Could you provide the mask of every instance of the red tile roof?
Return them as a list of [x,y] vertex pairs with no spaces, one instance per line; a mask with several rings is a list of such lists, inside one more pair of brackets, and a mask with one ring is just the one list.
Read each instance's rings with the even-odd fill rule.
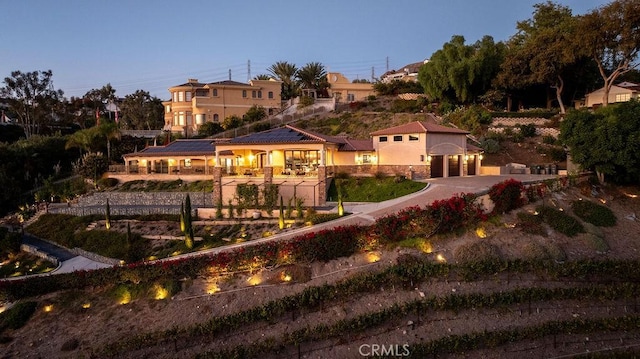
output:
[[375,136],[384,135],[405,134],[416,133],[438,133],[461,134],[469,134],[469,132],[455,128],[443,126],[428,122],[415,121],[413,122],[373,132],[369,135]]

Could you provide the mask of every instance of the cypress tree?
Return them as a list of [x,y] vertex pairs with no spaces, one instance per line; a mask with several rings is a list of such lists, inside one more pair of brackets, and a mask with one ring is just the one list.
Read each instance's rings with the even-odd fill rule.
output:
[[111,227],[110,208],[109,201],[107,197],[106,203],[106,207],[105,226],[108,231]]
[[279,229],[284,229],[284,209],[283,200],[282,196],[280,196],[280,200],[279,217]]

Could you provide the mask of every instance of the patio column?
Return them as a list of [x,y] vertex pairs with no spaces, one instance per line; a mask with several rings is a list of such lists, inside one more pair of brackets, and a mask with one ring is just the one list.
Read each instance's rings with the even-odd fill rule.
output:
[[216,150],[215,153],[215,160],[214,167],[219,167],[219,151]]
[[208,159],[206,155],[204,157],[204,173],[207,174],[208,174]]
[[324,146],[320,152],[320,166],[325,166],[325,150]]
[[271,152],[272,151],[268,150],[266,152],[266,166],[270,167],[272,166],[271,161]]
[[461,176],[467,176],[468,174],[468,162],[469,158],[472,158],[468,155],[464,155],[464,159]]
[[222,168],[217,166],[213,168],[213,202],[216,207],[218,203],[222,202]]
[[442,162],[443,170],[443,178],[445,178],[449,177],[449,155],[443,155],[443,164]]
[[326,204],[327,178],[327,169],[325,165],[320,165],[317,170],[318,172],[318,183],[316,197],[317,195],[317,201],[314,201],[318,206],[322,206]]
[[[459,160],[459,176],[465,176],[467,172],[467,161],[465,155],[460,155],[458,156]],[[460,162],[462,162],[462,166],[460,166]]]

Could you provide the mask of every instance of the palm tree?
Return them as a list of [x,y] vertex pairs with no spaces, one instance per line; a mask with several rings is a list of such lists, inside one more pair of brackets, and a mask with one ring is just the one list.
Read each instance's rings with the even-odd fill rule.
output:
[[329,87],[326,70],[322,64],[318,62],[310,62],[303,67],[297,71],[296,76],[301,87],[308,89],[314,89],[318,93],[324,96],[327,96],[327,90]]
[[278,79],[283,82],[282,87],[282,99],[287,100],[295,96],[296,92],[297,94],[296,74],[298,70],[295,64],[291,64],[285,61],[279,61],[272,65],[267,69],[270,73]]
[[272,77],[267,74],[260,74],[256,76],[255,75],[254,80],[270,80],[271,78]]

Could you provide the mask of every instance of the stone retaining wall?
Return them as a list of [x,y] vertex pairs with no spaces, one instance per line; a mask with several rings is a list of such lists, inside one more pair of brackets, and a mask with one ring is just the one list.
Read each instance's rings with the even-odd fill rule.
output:
[[52,256],[47,253],[41,251],[36,247],[26,244],[21,244],[20,249],[20,250],[34,255],[38,257],[46,260],[52,263],[57,266],[58,264],[59,266],[59,260],[55,257]]
[[78,256],[82,256],[86,258],[90,259],[94,261],[112,265],[115,266],[120,265],[121,261],[118,259],[110,258],[99,255],[95,253],[89,252],[77,247],[69,250]]
[[101,206],[105,206],[108,198],[110,207],[119,206],[176,206],[180,207],[188,193],[190,197],[192,207],[214,207],[213,198],[212,193],[206,192],[97,192],[92,195],[80,197],[78,201],[78,206],[84,207]]

